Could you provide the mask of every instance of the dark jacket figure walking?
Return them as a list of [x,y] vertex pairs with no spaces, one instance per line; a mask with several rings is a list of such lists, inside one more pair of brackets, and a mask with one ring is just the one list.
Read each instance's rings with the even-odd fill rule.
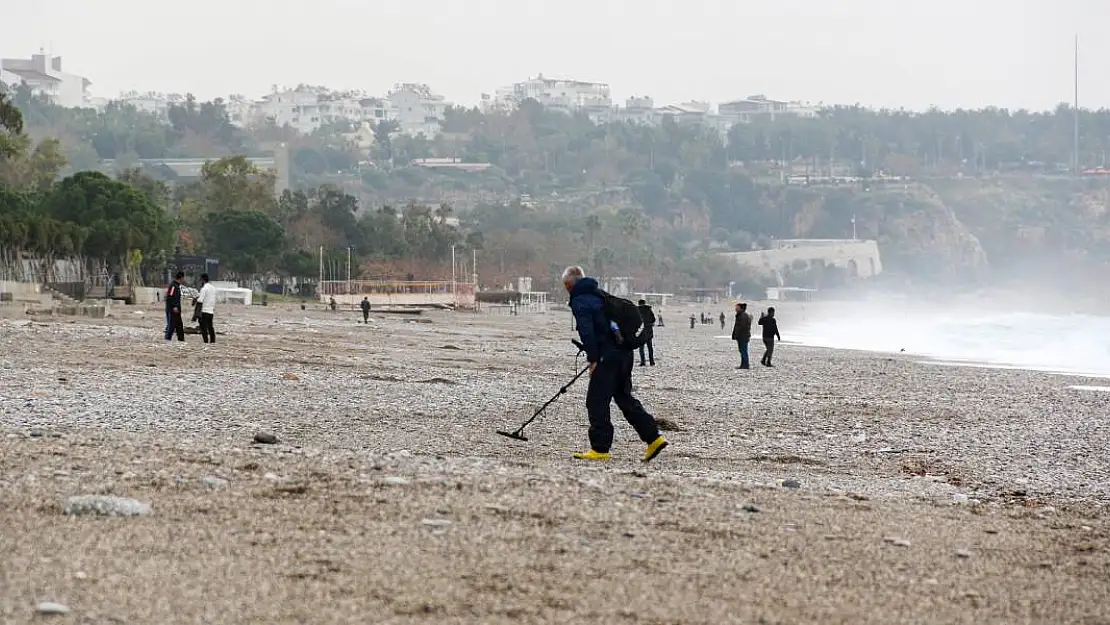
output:
[[767,367],[772,367],[772,358],[776,339],[781,340],[777,323],[775,316],[775,309],[771,307],[764,313],[762,313],[758,322],[762,329],[762,336],[765,347],[765,352],[760,363]]
[[175,333],[179,342],[184,342],[184,326],[181,307],[181,282],[184,277],[184,273],[179,271],[175,275],[173,281],[169,284],[165,293],[166,324],[165,329],[165,341],[170,342]]
[[691,314],[690,319],[690,329],[694,329],[695,327],[695,323],[696,319],[694,314]]
[[638,303],[638,308],[643,322],[644,344],[639,347],[640,366],[645,366],[645,347],[647,351],[648,360],[651,366],[655,366],[653,343],[653,334],[656,323],[656,318],[652,309],[642,298]]
[[732,339],[737,342],[739,351],[741,356],[741,369],[750,369],[748,345],[751,337],[752,323],[752,318],[746,311],[747,303],[738,303],[735,307],[735,317],[734,326],[732,332]]
[[613,436],[610,409],[611,402],[615,402],[625,418],[648,446],[642,461],[649,462],[668,444],[660,434],[655,419],[632,394],[633,351],[617,347],[614,331],[616,324],[606,319],[604,312],[604,301],[598,290],[597,280],[586,277],[581,267],[568,267],[562,275],[563,282],[570,295],[570,303],[581,342],[585,349],[590,378],[586,398],[586,404],[590,425],[588,432],[591,450],[574,454],[575,459],[609,461]]
[[722,312],[719,317],[720,324],[722,330],[725,328],[726,318],[725,314]]
[[371,308],[371,304],[368,300],[368,297],[364,297],[364,298],[360,304],[361,309],[363,314],[364,324],[368,324],[368,319]]

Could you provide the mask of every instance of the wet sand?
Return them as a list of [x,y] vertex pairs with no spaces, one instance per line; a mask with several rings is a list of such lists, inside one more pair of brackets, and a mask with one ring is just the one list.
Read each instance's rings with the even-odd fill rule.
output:
[[[563,311],[541,318],[443,312],[412,318],[376,316],[371,327],[355,323],[356,314],[256,307],[218,312],[219,344],[206,349],[195,335],[183,346],[161,344],[158,309],[101,321],[45,320],[0,314],[0,598],[0,623],[30,623],[40,601],[62,602],[70,613],[52,618],[59,623],[826,623],[1109,623],[1110,596],[1110,466],[1106,395],[1069,389],[1091,380],[1021,371],[926,366],[907,358],[781,345],[774,370],[738,371],[735,345],[714,325],[688,329],[675,309],[656,339],[659,366],[636,369],[637,392],[649,410],[678,424],[669,448],[650,466],[638,462],[643,447],[618,414],[613,463],[583,466],[568,455],[585,446],[584,384],[575,386],[516,442],[493,433],[522,422],[576,372],[569,318]],[[150,515],[126,518],[70,517],[60,511],[69,496],[108,493],[152,504]],[[253,443],[258,432],[272,433],[277,444]]]

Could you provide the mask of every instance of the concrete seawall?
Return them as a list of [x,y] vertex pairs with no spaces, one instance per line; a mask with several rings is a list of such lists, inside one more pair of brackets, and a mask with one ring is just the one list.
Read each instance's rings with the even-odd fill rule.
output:
[[882,272],[882,262],[877,242],[873,240],[858,241],[848,240],[778,240],[773,249],[747,252],[727,252],[722,255],[745,267],[771,273],[780,272],[791,267],[799,261],[809,264],[819,262],[848,270],[853,277],[866,278],[877,276]]

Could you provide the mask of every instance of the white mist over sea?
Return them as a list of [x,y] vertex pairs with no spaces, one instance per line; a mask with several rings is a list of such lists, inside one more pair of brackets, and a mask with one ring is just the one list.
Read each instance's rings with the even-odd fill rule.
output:
[[991,312],[982,308],[911,307],[861,304],[821,304],[794,316],[795,328],[783,327],[784,338],[804,345],[895,353],[903,352],[939,361],[967,363],[1100,377],[1110,377],[1110,317],[1075,314],[1058,315],[1038,312]]

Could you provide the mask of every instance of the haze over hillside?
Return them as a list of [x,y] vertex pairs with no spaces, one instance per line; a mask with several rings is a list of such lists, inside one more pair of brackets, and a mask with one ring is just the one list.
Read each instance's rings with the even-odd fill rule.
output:
[[[98,170],[142,191],[163,216],[142,239],[148,266],[170,250],[220,255],[231,273],[315,276],[321,246],[331,268],[345,264],[348,248],[358,275],[450,277],[452,250],[469,252],[491,284],[503,285],[524,274],[546,289],[561,262],[583,262],[599,273],[630,276],[643,288],[803,286],[828,289],[866,280],[975,284],[1036,275],[1039,283],[1092,282],[1110,259],[1110,230],[1105,227],[1110,120],[1097,80],[1082,90],[1078,143],[1071,100],[1074,34],[1081,36],[1085,75],[1097,75],[1102,43],[1089,28],[1102,9],[1075,2],[959,5],[945,2],[894,9],[875,1],[819,4],[601,3],[584,12],[573,4],[432,2],[417,8],[343,8],[327,1],[280,15],[243,3],[213,11],[201,0],[183,14],[161,14],[159,7],[128,13],[126,2],[94,15],[78,2],[15,9],[31,27],[4,41],[4,75],[24,124],[16,156],[0,164],[0,178],[21,194],[10,206],[60,218],[38,192],[76,171]],[[785,261],[768,264],[766,253],[789,239],[867,240],[858,259],[800,252],[777,253]],[[149,28],[134,28],[138,15],[176,25],[148,42]],[[200,29],[203,14],[205,45],[178,46]],[[383,24],[372,36],[357,35],[351,24]],[[915,114],[850,105],[855,103],[927,111]],[[120,239],[111,253],[123,259],[135,256]],[[91,223],[60,230],[76,237]],[[28,243],[9,234],[12,251]],[[976,108],[945,112],[929,106]]]
[[787,99],[911,109],[997,106],[1043,110],[1072,99],[1072,40],[1079,34],[1087,77],[1081,98],[1094,109],[1110,103],[1110,86],[1094,78],[1105,72],[1110,47],[1100,30],[1110,19],[1110,6],[1083,0],[998,0],[891,3],[884,0],[787,1],[569,0],[557,3],[538,0],[429,0],[419,3],[360,4],[334,0],[298,4],[196,0],[185,5],[166,2],[57,0],[47,3],[17,2],[5,8],[6,28],[0,55],[25,56],[43,47],[64,57],[73,70],[94,80],[97,96],[110,97],[128,89],[194,93],[204,100],[239,92],[253,97],[268,91],[272,84],[311,83],[383,93],[396,82],[431,83],[451,101],[474,106],[480,94],[538,73],[613,84],[618,99],[645,94],[665,103],[693,100],[724,101],[763,92]]

